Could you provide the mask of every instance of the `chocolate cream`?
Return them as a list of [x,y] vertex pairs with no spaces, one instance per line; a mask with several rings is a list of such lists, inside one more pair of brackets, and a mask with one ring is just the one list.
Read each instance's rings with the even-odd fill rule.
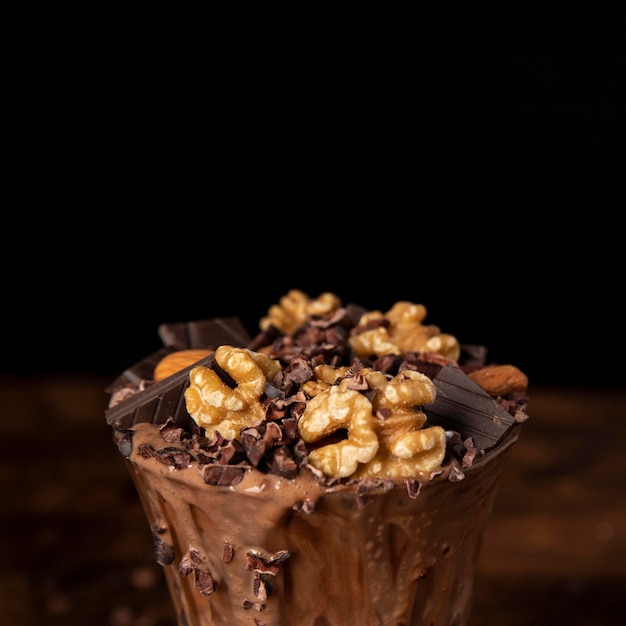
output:
[[[450,467],[434,480],[421,482],[416,496],[403,481],[385,481],[378,490],[359,494],[358,484],[323,487],[312,472],[304,471],[291,480],[250,469],[236,486],[206,485],[195,463],[179,470],[137,452],[144,446],[163,447],[163,440],[157,426],[145,423],[134,426],[132,453],[127,461],[154,535],[157,559],[161,560],[181,626],[256,625],[343,626],[350,623],[365,626],[411,625],[460,626],[467,623],[475,568],[500,476],[519,432],[516,426],[500,446],[465,470],[462,481],[450,481]],[[267,562],[255,571],[255,556]],[[271,561],[275,554],[278,562],[273,568]]]

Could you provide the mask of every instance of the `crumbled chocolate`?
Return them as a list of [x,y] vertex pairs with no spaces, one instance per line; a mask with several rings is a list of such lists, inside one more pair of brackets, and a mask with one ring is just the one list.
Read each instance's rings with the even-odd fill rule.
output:
[[199,467],[199,471],[205,483],[208,484],[222,486],[233,486],[241,482],[247,469],[246,465],[239,465],[235,466],[227,465],[223,465],[207,463]]
[[206,559],[199,551],[194,548],[190,548],[188,552],[181,557],[178,567],[178,571],[181,576],[185,577],[193,573],[194,581],[194,585],[199,591],[201,595],[207,596],[212,594],[215,590],[215,583],[213,577],[208,569],[203,565]]
[[[337,366],[350,360],[352,356],[348,341],[349,329],[354,326],[354,322],[350,317],[346,308],[340,308],[322,316],[313,316],[290,336],[280,334],[269,344],[265,344],[264,349],[270,358],[279,360],[284,367],[288,367],[293,358],[302,357],[313,367],[322,364]],[[259,345],[259,337],[253,339],[250,345],[255,346]]]
[[[376,390],[370,388],[361,371],[365,366],[380,371],[391,377],[406,369],[418,371],[432,379],[437,389],[436,401],[423,407],[429,425],[442,425],[447,435],[446,463],[455,462],[457,467],[468,468],[477,456],[493,448],[514,425],[525,420],[526,393],[518,392],[494,399],[465,375],[485,366],[487,350],[482,346],[463,344],[458,364],[433,351],[383,355],[373,361],[356,358],[347,339],[367,310],[351,303],[323,315],[313,315],[289,336],[270,325],[254,337],[250,337],[237,318],[220,318],[159,326],[159,333],[165,347],[128,370],[113,383],[111,404],[105,419],[113,427],[118,448],[127,459],[132,453],[132,426],[140,422],[159,424],[166,447],[157,451],[150,446],[142,446],[137,453],[144,458],[153,458],[169,466],[182,469],[195,462],[206,484],[229,486],[238,484],[250,467],[292,480],[305,466],[327,486],[348,480],[327,478],[308,465],[308,453],[315,447],[346,438],[345,430],[334,433],[322,441],[307,446],[298,435],[298,422],[309,400],[300,387],[313,379],[316,365],[347,366],[347,385],[372,400]],[[211,441],[187,412],[184,398],[191,368],[199,364],[214,370],[224,383],[233,388],[238,384],[218,364],[213,354],[157,383],[152,380],[154,366],[164,355],[180,349],[214,349],[223,343],[262,351],[270,358],[278,360],[283,368],[272,381],[267,381],[261,401],[265,411],[265,421],[241,430],[240,439],[226,440],[216,431]],[[369,491],[382,487],[366,481],[359,485],[359,496],[364,502]],[[361,330],[389,325],[388,320],[376,318],[365,323]],[[414,498],[419,492],[419,485],[406,483],[409,494]],[[377,418],[383,420],[389,416],[389,409],[377,410]],[[305,512],[315,509],[313,504],[305,502],[300,505]],[[454,471],[450,480],[459,479]]]
[[139,447],[137,452],[139,456],[145,459],[152,458],[156,455],[156,451],[152,445],[148,444],[144,444]]
[[278,565],[269,562],[269,560],[254,552],[250,551],[246,555],[247,562],[246,567],[248,570],[260,573],[265,573],[275,575],[278,573],[279,569]]
[[193,457],[186,451],[177,447],[170,446],[157,450],[154,455],[154,458],[165,465],[173,467],[176,469],[182,469],[189,466]]
[[287,479],[292,479],[296,478],[298,470],[298,465],[290,449],[286,446],[283,446],[271,451],[268,461],[268,465],[271,472]]
[[197,564],[201,564],[205,559],[205,557],[196,549],[192,547],[189,550],[189,556],[192,561]]
[[174,420],[170,416],[159,430],[166,442],[174,444],[175,443],[180,443],[187,435],[186,431],[178,426]]
[[222,443],[219,447],[219,452],[216,458],[222,465],[236,465],[245,462],[246,458],[245,450],[240,442],[236,440],[222,440]]
[[224,541],[223,546],[223,556],[222,558],[224,563],[228,563],[231,562],[234,556],[234,544]]
[[266,601],[271,595],[272,591],[271,584],[266,576],[258,572],[255,572],[254,577],[253,589],[254,593],[258,600],[262,601]]
[[207,570],[196,567],[194,570],[194,586],[199,589],[201,595],[208,596],[212,594],[215,590],[215,586],[213,578],[210,572]]

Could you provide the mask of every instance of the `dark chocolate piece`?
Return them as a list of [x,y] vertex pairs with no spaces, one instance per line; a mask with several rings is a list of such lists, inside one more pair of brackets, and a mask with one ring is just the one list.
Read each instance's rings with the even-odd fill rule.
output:
[[245,347],[252,338],[238,317],[220,317],[210,319],[176,323],[163,323],[158,328],[158,333],[165,346],[176,350],[195,349],[214,349],[221,345],[233,345],[237,347]]
[[423,406],[429,425],[439,425],[445,429],[458,432],[464,440],[470,436],[478,453],[490,450],[503,438],[515,423],[515,419],[488,394],[465,374],[462,370],[453,365],[445,365],[433,380],[437,390],[435,402]]
[[106,423],[117,429],[128,429],[140,422],[150,422],[156,424],[164,424],[170,416],[178,426],[192,432],[199,432],[196,423],[189,415],[186,408],[184,397],[184,393],[189,385],[189,373],[192,368],[198,365],[206,365],[212,360],[213,354],[150,386],[107,410],[105,414]]
[[[212,319],[170,324],[161,324],[158,329],[158,333],[165,346],[124,371],[108,388],[109,394],[125,387],[135,388],[146,382],[152,383],[154,376],[154,369],[161,359],[174,351],[188,349],[213,349],[225,344],[243,347],[250,341],[250,336],[238,317],[223,317]],[[121,402],[108,410],[105,414],[107,423],[116,428],[129,428],[139,422],[164,423],[168,417],[173,417],[179,427],[195,430],[193,421],[186,412],[183,394],[189,384],[188,373],[193,365],[162,381],[149,385],[146,389]],[[205,359],[198,364],[207,364]]]

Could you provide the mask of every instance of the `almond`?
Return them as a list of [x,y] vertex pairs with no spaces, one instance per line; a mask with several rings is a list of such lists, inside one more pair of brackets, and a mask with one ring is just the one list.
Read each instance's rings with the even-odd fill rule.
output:
[[471,379],[488,393],[492,396],[503,396],[515,391],[520,392],[526,391],[528,384],[528,378],[523,372],[513,365],[494,365],[484,367],[468,374]]
[[158,382],[204,358],[210,355],[214,351],[206,349],[190,349],[173,352],[167,355],[157,363],[154,372],[154,380]]

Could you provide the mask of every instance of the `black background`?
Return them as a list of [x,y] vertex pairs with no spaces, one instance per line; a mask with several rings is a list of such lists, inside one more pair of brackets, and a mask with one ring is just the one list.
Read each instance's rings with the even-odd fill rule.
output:
[[36,104],[29,98],[13,168],[18,193],[12,225],[5,227],[4,372],[114,374],[161,346],[156,331],[160,323],[238,314],[253,333],[258,319],[292,287],[314,295],[331,290],[345,300],[385,311],[399,298],[426,304],[428,320],[467,343],[487,344],[493,361],[517,363],[536,384],[622,385],[625,341],[623,210],[625,103],[621,95],[625,66],[619,22],[608,8],[509,8],[490,13],[453,9],[442,3],[412,3],[413,7],[344,7],[329,13],[301,6],[301,14],[229,16],[173,25],[167,32],[135,17],[124,26],[83,33],[51,60],[40,55]]

